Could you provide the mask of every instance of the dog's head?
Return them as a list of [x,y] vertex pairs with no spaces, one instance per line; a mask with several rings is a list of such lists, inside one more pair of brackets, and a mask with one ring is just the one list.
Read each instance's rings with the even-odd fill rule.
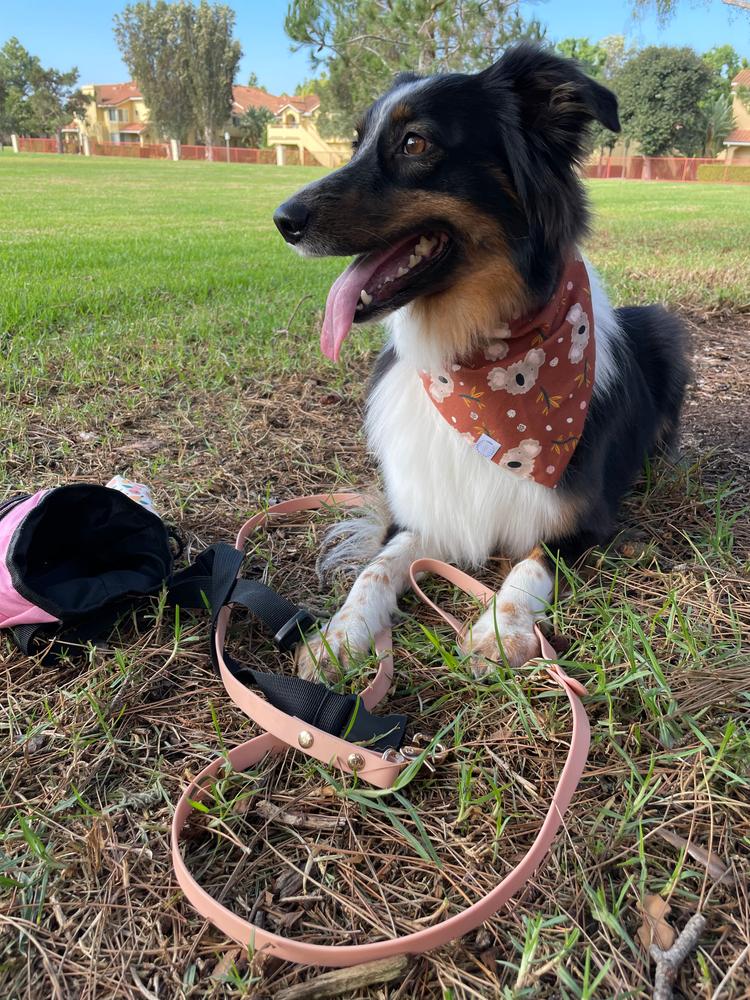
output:
[[527,43],[508,51],[497,63],[481,73],[398,77],[390,91],[373,104],[360,121],[351,163],[304,188],[279,208],[273,217],[284,238],[304,255],[356,255],[356,259],[335,283],[329,294],[321,346],[335,360],[352,323],[377,319],[409,303],[426,315],[440,316],[454,331],[457,348],[467,346],[472,336],[544,300],[551,294],[563,257],[585,230],[587,221],[585,198],[575,169],[584,149],[587,125],[595,119],[614,131],[620,130],[615,95],[584,75],[575,64]]

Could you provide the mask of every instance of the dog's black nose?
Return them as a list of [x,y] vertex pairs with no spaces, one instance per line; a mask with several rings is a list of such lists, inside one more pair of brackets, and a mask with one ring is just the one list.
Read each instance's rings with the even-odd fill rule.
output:
[[300,198],[292,198],[282,204],[275,212],[273,218],[275,223],[281,234],[287,242],[295,244],[301,240],[309,223],[310,211]]

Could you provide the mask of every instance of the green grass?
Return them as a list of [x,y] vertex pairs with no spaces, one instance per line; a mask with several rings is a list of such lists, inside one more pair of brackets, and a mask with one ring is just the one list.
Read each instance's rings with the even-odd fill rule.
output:
[[676,308],[688,308],[699,312],[744,309],[750,308],[750,287],[748,280],[747,234],[750,229],[750,187],[737,184],[643,182],[602,180],[588,182],[594,210],[593,235],[587,250],[609,286],[616,305],[660,301]]
[[[264,500],[368,479],[360,432],[362,388],[378,331],[358,332],[339,368],[320,359],[317,345],[322,306],[340,261],[303,261],[286,248],[270,222],[273,208],[292,191],[320,173],[310,169],[5,155],[0,155],[0,494],[77,478],[104,482],[116,471],[153,484],[157,505],[197,549],[232,532]],[[746,481],[721,474],[693,442],[677,468],[649,467],[623,515],[635,538],[597,553],[579,570],[562,567],[551,627],[570,638],[565,667],[587,684],[593,744],[588,771],[550,859],[515,902],[478,933],[410,965],[406,985],[342,994],[435,1000],[640,997],[648,994],[654,971],[635,937],[644,893],[668,895],[677,930],[702,906],[710,927],[679,978],[683,996],[709,996],[748,941],[743,909],[750,841],[747,635],[750,631]],[[0,794],[0,996],[52,996],[56,982],[91,1000],[157,995],[168,1000],[265,995],[316,973],[288,966],[266,969],[204,928],[175,891],[167,845],[172,802],[209,756],[250,736],[250,723],[230,703],[207,661],[205,623],[181,619],[161,604],[113,644],[59,670],[22,658],[0,638],[2,672]],[[344,929],[367,912],[374,867],[403,895],[394,917],[401,932],[444,897],[450,906],[491,889],[529,844],[562,763],[571,720],[562,696],[544,685],[540,668],[500,669],[488,683],[476,683],[447,633],[409,594],[396,635],[397,688],[387,711],[404,711],[451,748],[447,759],[391,796],[335,779],[322,797],[325,771],[303,760],[221,779],[190,842],[196,871],[243,913],[294,865],[325,898],[284,933],[313,937],[330,919]],[[750,225],[750,191],[740,186],[604,182],[589,184],[596,216],[589,251],[619,302],[659,299],[698,313],[731,311],[732,345],[716,349],[741,357],[739,309],[747,308],[746,234]],[[307,524],[276,527],[253,552],[276,586],[293,597],[330,610],[340,603],[344,585],[320,591],[313,569],[322,531]],[[259,823],[253,801],[259,792],[286,807],[302,799],[315,815],[348,820],[336,836]],[[703,864],[673,844],[681,836],[729,866],[729,882],[716,885]],[[290,667],[260,643],[250,653],[240,622],[237,653],[263,669]],[[721,1000],[747,996],[747,968],[737,969]],[[355,691],[370,660],[352,665],[341,684]],[[745,399],[722,388],[725,412]],[[497,586],[499,569],[490,566],[481,578]],[[446,606],[455,595],[432,584]],[[354,909],[340,908],[345,885]],[[739,361],[732,378],[748,378]]]
[[[309,169],[213,164],[4,154],[0,155],[0,215],[7,221],[0,234],[0,343],[13,364],[5,367],[2,386],[15,391],[52,369],[64,379],[94,385],[106,382],[113,368],[123,377],[158,382],[178,371],[181,381],[221,384],[231,367],[307,365],[317,358],[317,332],[327,290],[341,263],[332,260],[301,261],[283,243],[270,220],[275,207],[290,193],[323,172]],[[661,300],[704,310],[748,305],[746,234],[750,226],[750,190],[741,186],[591,182],[596,224],[589,251],[619,301]],[[351,358],[374,341],[370,332],[352,339],[347,352]],[[298,302],[304,297],[289,334],[280,334]]]

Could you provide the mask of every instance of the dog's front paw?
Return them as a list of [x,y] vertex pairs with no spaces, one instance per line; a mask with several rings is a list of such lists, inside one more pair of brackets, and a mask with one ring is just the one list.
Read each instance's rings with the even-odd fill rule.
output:
[[307,680],[323,680],[331,682],[339,679],[345,671],[353,657],[358,653],[366,653],[370,647],[370,636],[362,620],[343,609],[327,623],[321,626],[319,633],[312,633],[298,646],[295,656],[295,663],[299,676]]
[[[475,677],[480,678],[496,671],[499,664],[506,662],[513,668],[518,667],[540,654],[539,642],[534,632],[534,621],[531,616],[506,613],[490,608],[479,619],[460,644],[460,648],[463,653],[470,656],[470,666]],[[498,637],[502,646],[502,653],[498,641]]]

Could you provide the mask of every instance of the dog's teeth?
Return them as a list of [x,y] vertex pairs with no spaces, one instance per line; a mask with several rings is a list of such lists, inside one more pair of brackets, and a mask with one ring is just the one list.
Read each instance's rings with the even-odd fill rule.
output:
[[408,268],[400,267],[397,273],[397,277],[401,277],[406,275],[410,272]]
[[412,254],[409,259],[409,268],[413,268],[420,262],[420,258],[416,255]]
[[425,237],[427,236],[422,236],[414,249],[417,256],[421,257],[425,257],[430,255],[436,243],[436,240]]
[[383,283],[384,285],[390,283],[392,283],[394,279],[392,276],[386,276]]
[[364,308],[363,304],[361,302],[357,304],[356,309],[355,311],[359,312],[360,311]]
[[360,294],[360,297],[365,306],[369,305],[372,301],[372,296],[370,295],[363,289]]

